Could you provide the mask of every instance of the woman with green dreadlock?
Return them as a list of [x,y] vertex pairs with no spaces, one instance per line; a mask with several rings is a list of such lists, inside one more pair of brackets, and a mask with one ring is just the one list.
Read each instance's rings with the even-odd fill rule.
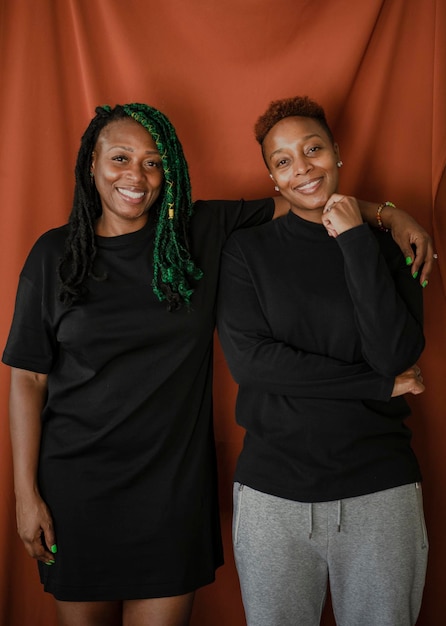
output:
[[[30,555],[38,560],[43,588],[55,596],[60,626],[143,626],[185,626],[189,620],[195,589],[214,581],[215,570],[222,562],[212,424],[212,353],[218,271],[222,246],[233,229],[262,223],[274,217],[273,199],[249,202],[199,201],[192,205],[188,168],[174,128],[163,114],[147,105],[99,106],[83,137],[77,160],[74,200],[68,225],[46,232],[34,246],[21,273],[13,322],[2,360],[12,367],[10,409],[18,531]],[[404,212],[386,211],[407,255],[410,238],[418,240],[415,270],[432,250],[428,235]],[[364,211],[375,217],[376,206],[364,204]],[[430,267],[428,262],[420,277],[425,280]]]

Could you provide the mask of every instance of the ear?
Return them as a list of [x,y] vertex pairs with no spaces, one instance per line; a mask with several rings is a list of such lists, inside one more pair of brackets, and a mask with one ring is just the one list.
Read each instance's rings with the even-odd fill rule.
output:
[[340,152],[339,145],[336,143],[334,143],[333,146],[337,161],[340,161]]
[[95,150],[93,150],[92,154],[92,158],[90,171],[92,174],[94,173],[96,160],[97,154]]

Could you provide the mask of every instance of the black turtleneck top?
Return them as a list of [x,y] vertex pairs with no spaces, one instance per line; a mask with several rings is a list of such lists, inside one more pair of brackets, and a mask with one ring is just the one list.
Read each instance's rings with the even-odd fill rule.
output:
[[334,238],[330,238],[322,225],[306,221],[291,212],[287,216],[266,224],[234,233],[226,244],[222,261],[218,318],[219,337],[234,379],[239,383],[236,414],[238,423],[246,429],[244,444],[236,469],[235,479],[258,490],[292,500],[307,502],[327,501],[362,495],[420,480],[420,469],[410,444],[411,433],[404,422],[410,412],[404,397],[391,398],[395,377],[417,361],[424,347],[422,324],[422,291],[389,233],[371,230],[365,223]]

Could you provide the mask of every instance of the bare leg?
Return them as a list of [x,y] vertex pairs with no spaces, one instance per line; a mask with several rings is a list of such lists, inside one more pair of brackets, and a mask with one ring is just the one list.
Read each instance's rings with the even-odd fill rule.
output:
[[188,626],[193,605],[194,593],[171,597],[137,600],[128,600],[123,602],[123,626]]
[[74,602],[56,601],[58,622],[58,626],[122,626],[122,602]]

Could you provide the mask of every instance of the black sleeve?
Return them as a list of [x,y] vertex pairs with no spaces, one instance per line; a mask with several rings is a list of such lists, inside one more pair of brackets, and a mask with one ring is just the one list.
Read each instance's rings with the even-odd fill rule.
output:
[[242,252],[236,238],[231,237],[223,251],[217,323],[219,338],[232,375],[238,384],[256,389],[260,392],[301,397],[308,397],[389,400],[394,384],[394,377],[386,377],[378,374],[366,363],[350,364],[329,357],[308,353],[274,339],[267,321],[263,314]]
[[368,225],[364,224],[344,233],[336,238],[344,256],[346,280],[353,303],[356,324],[361,340],[363,356],[372,369],[384,376],[397,376],[415,363],[424,350],[422,288],[418,281],[412,277],[401,252],[388,233],[372,233]]
[[64,229],[60,228],[46,233],[35,243],[26,260],[20,276],[17,293],[13,318],[7,342],[2,357],[2,361],[9,366],[45,374],[49,373],[57,353],[57,342],[51,310],[52,303],[56,300],[56,296],[58,285],[57,266],[64,241]]
[[197,213],[200,221],[198,228],[202,224],[205,229],[208,220],[203,219],[203,213],[212,212],[217,216],[219,227],[224,234],[224,241],[235,230],[259,225],[271,220],[274,213],[274,201],[271,197],[257,200],[211,200],[207,201],[199,200],[194,203],[194,212]]

